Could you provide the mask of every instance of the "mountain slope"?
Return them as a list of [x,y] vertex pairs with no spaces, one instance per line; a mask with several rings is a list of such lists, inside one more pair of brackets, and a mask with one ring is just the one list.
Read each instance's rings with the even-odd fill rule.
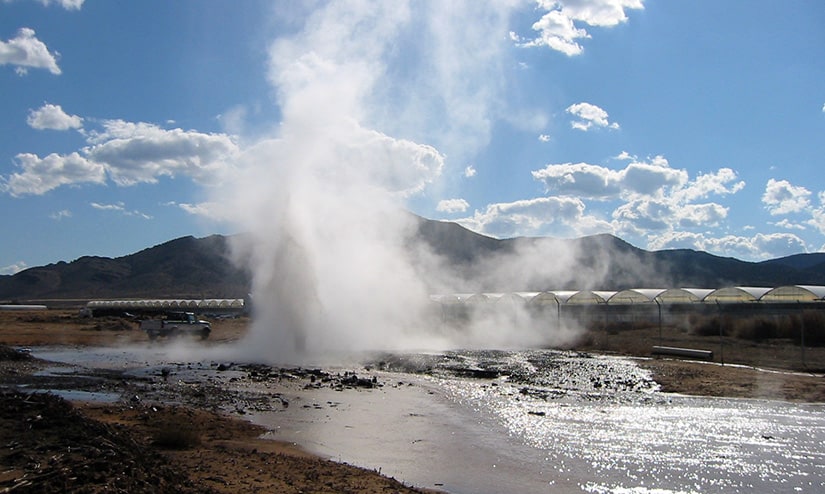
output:
[[0,300],[64,298],[104,298],[127,297],[178,298],[239,298],[248,294],[249,280],[247,275],[233,266],[227,259],[228,246],[226,237],[215,235],[205,238],[184,237],[119,258],[83,257],[69,263],[63,262],[28,269],[12,276],[0,279]]
[[[524,291],[592,289],[615,290],[630,288],[703,287],[742,286],[825,285],[825,253],[803,254],[757,263],[748,262],[685,249],[650,252],[638,248],[612,235],[597,235],[568,240],[545,238],[496,239],[477,234],[454,223],[419,219],[415,235],[444,260],[444,264],[457,272],[479,274],[477,266],[489,266],[500,256],[530,252],[533,256],[523,258],[523,263],[566,263],[564,278],[541,275],[515,277],[507,282],[477,280],[460,287],[455,287],[455,291]],[[12,276],[0,276],[0,300],[27,300],[65,298],[81,299],[142,297],[151,298],[242,298],[250,291],[250,276],[228,261],[229,237],[214,235],[206,238],[182,237],[120,258],[82,257],[69,263],[63,262],[28,269]],[[537,266],[520,266],[524,273],[542,273]]]

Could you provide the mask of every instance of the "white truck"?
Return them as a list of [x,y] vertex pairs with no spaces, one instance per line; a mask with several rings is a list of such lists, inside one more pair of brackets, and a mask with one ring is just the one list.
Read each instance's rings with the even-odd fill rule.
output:
[[190,312],[167,312],[165,319],[149,319],[141,321],[140,328],[147,333],[150,340],[155,340],[159,337],[172,337],[184,335],[189,335],[198,336],[202,339],[207,339],[211,332],[211,324],[207,321],[197,319],[194,313]]

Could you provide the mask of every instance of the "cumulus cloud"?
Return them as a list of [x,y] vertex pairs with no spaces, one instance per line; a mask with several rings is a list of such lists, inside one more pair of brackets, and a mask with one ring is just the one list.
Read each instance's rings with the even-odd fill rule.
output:
[[737,193],[745,187],[745,182],[737,179],[737,175],[734,170],[724,167],[713,173],[705,173],[699,174],[697,178],[680,190],[676,191],[677,198],[683,201],[690,201],[705,198],[711,195],[718,195],[722,196]]
[[469,203],[463,199],[458,198],[454,199],[441,200],[437,205],[436,210],[440,212],[452,213],[461,212],[465,212],[469,207]]
[[[230,169],[239,149],[233,137],[225,134],[203,133],[192,130],[164,129],[154,124],[119,120],[105,120],[101,129],[85,132],[88,145],[81,150],[67,155],[52,154],[42,159],[33,154],[23,153],[16,157],[17,165],[22,171],[0,178],[0,189],[14,196],[39,195],[61,186],[88,183],[105,184],[107,177],[119,186],[128,186],[140,183],[156,183],[160,177],[186,176],[204,185],[218,182],[223,173]],[[59,107],[51,108],[44,107],[30,115],[30,120],[37,125],[50,125],[67,121]],[[391,156],[392,152],[384,149],[385,156]]]
[[537,21],[532,25],[532,29],[539,33],[538,37],[521,45],[526,46],[545,46],[569,56],[579,55],[583,52],[583,48],[576,40],[590,37],[586,30],[575,26],[573,20],[558,10],[551,10],[545,14]]
[[205,202],[195,203],[179,203],[171,202],[165,205],[177,207],[184,211],[188,214],[217,221],[227,221],[228,219],[226,208],[218,202],[206,201]]
[[691,180],[686,170],[673,168],[662,155],[640,161],[624,151],[617,159],[629,161],[623,168],[617,169],[585,163],[550,164],[541,169],[532,172],[533,177],[544,184],[547,192],[555,197],[571,197],[581,201],[590,200],[617,204],[611,215],[610,223],[600,222],[602,230],[621,235],[645,237],[652,231],[658,234],[680,230],[720,226],[727,217],[729,208],[707,198],[713,196],[717,197],[738,193],[745,185],[730,168],[722,168],[715,172],[701,174]]
[[643,0],[537,0],[538,7],[546,13],[532,25],[532,29],[538,32],[537,37],[531,40],[524,40],[512,32],[510,38],[515,40],[522,46],[545,46],[569,56],[575,56],[581,54],[584,49],[578,41],[592,37],[585,28],[577,26],[576,22],[595,27],[610,27],[626,22],[628,18],[625,11],[629,9],[643,9]]
[[811,192],[803,186],[796,186],[785,180],[768,179],[765,191],[762,197],[762,202],[771,215],[778,215],[802,212],[810,207],[810,200]]
[[218,171],[228,165],[228,161],[237,151],[237,147],[230,137],[224,134],[209,134],[179,129],[166,130],[151,124],[136,124],[120,121],[109,121],[104,124],[107,130],[103,133],[95,135],[93,140],[94,144],[84,150],[89,159],[105,165],[112,180],[119,185],[126,186],[141,183],[154,183],[162,176],[188,176],[201,183],[207,183],[215,179]]
[[808,251],[805,242],[796,235],[789,233],[757,234],[751,237],[728,235],[716,238],[707,236],[702,233],[679,231],[672,231],[666,233],[650,237],[649,248],[654,250],[677,249],[689,249],[713,252],[722,252],[740,259],[755,260],[763,260],[785,256]]
[[791,221],[787,218],[783,218],[783,219],[777,222],[769,223],[778,227],[790,230],[806,230],[807,228],[805,224],[802,224]]
[[544,169],[532,171],[533,178],[542,182],[548,191],[561,195],[573,195],[593,199],[612,199],[622,197],[629,198],[635,195],[663,195],[666,188],[676,188],[684,186],[688,181],[687,171],[671,168],[664,158],[657,157],[648,162],[635,161],[628,164],[624,169],[616,170],[601,166],[583,163],[548,164]]
[[37,38],[33,29],[29,28],[21,28],[18,32],[16,37],[5,42],[0,40],[0,65],[11,65],[16,67],[16,72],[20,75],[25,75],[29,68],[45,69],[56,75],[62,74],[57,62],[57,54],[50,52],[45,44]]
[[35,129],[40,130],[48,129],[55,130],[62,130],[77,129],[82,127],[83,120],[80,116],[66,114],[60,105],[47,104],[36,110],[30,110],[27,120],[28,125]]
[[820,191],[817,195],[819,202],[818,207],[812,208],[810,209],[811,218],[804,223],[811,226],[821,233],[825,235],[825,191]]
[[613,26],[628,21],[625,9],[644,9],[643,0],[537,0],[540,6],[549,9],[559,6],[564,14],[574,20],[584,22],[591,26],[600,26],[604,27]]
[[542,142],[548,142],[551,140],[551,136],[547,134],[541,134],[538,136],[538,140]]
[[563,196],[572,195],[588,198],[607,198],[617,196],[621,191],[621,173],[601,166],[584,163],[566,163],[562,164],[548,164],[544,169],[532,171],[533,178],[544,183],[546,190]]
[[477,170],[471,165],[469,165],[465,167],[464,172],[464,176],[467,178],[471,178],[477,175]]
[[[37,2],[47,7],[53,4],[57,5],[67,10],[80,10],[85,0],[34,0]],[[10,3],[16,0],[3,0],[4,3]]]
[[0,189],[16,197],[27,195],[40,195],[64,185],[75,185],[85,183],[103,184],[106,178],[104,166],[75,152],[68,155],[60,155],[53,153],[43,158],[31,153],[18,154],[15,159],[15,165],[22,170],[7,177],[0,178]]
[[584,131],[587,131],[593,128],[599,128],[620,129],[619,123],[610,122],[608,113],[598,106],[585,102],[570,105],[565,111],[578,119],[571,122],[572,128]]
[[612,230],[610,224],[593,216],[585,214],[585,205],[581,200],[571,197],[541,197],[505,203],[490,204],[482,211],[476,210],[473,216],[456,220],[460,224],[472,230],[496,237],[503,238],[515,236],[544,234],[551,227],[557,235],[570,237]]
[[62,7],[67,10],[80,10],[85,0],[37,0],[46,7],[52,4],[56,4]]
[[0,268],[0,275],[13,275],[26,269],[28,269],[28,265],[23,261],[19,261],[19,262],[9,265]]

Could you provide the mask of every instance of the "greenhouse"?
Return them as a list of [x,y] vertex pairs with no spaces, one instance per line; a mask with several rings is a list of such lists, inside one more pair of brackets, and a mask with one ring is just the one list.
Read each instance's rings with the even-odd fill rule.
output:
[[120,299],[118,300],[97,300],[89,301],[86,305],[86,310],[92,311],[93,314],[98,314],[116,312],[155,312],[180,310],[199,313],[208,312],[222,313],[227,312],[241,312],[248,308],[245,303],[244,299]]

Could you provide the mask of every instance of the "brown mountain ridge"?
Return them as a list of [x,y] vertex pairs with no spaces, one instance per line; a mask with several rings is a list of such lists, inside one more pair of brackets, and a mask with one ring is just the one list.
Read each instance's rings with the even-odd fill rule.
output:
[[[573,249],[579,253],[572,271],[586,273],[587,267],[599,262],[607,267],[600,286],[590,286],[584,275],[565,280],[539,279],[521,285],[516,281],[506,285],[490,286],[489,282],[471,281],[454,291],[536,291],[556,289],[591,289],[614,290],[645,287],[692,287],[713,288],[731,286],[825,285],[825,253],[800,254],[761,262],[748,262],[687,249],[650,251],[637,248],[617,237],[605,234],[566,240],[539,237],[533,238],[496,239],[472,232],[454,223],[429,220],[420,218],[417,235],[453,266],[468,268],[492,256],[514,252],[525,246],[546,254],[549,263],[558,249]],[[118,258],[82,257],[71,262],[63,262],[27,269],[13,275],[0,276],[0,301],[26,301],[44,299],[89,299],[142,297],[153,298],[243,298],[250,292],[250,274],[233,265],[228,258],[230,236],[213,235],[203,238],[183,237]]]

